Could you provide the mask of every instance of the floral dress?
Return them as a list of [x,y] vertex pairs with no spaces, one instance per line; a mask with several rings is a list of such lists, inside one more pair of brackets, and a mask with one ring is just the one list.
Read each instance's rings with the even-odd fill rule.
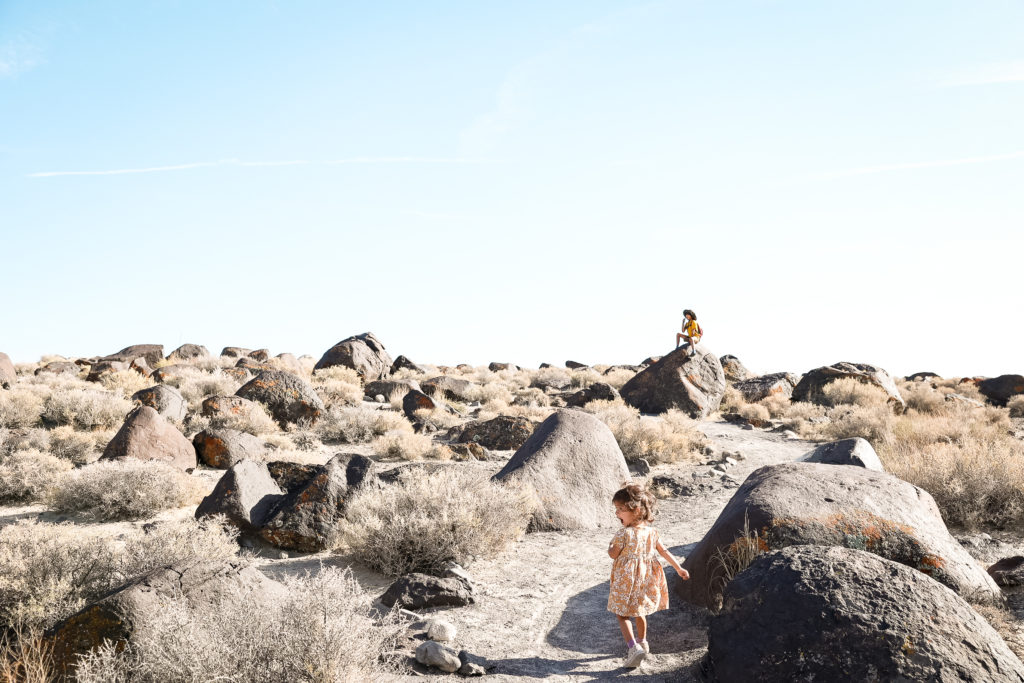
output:
[[613,564],[610,583],[610,592],[607,609],[617,615],[630,617],[643,616],[668,608],[668,589],[664,571],[657,557],[657,548],[659,537],[657,530],[649,526],[628,526],[618,530],[613,538],[611,548],[618,548],[620,552]]

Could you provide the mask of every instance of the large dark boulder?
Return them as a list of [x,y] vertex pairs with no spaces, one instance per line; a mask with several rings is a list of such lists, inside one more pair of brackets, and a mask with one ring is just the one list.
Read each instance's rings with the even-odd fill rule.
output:
[[[343,520],[344,508],[350,488],[355,486],[357,478],[360,484],[369,473],[361,459],[351,468],[353,456],[348,454],[339,454],[326,463],[313,478],[289,494],[279,505],[258,534],[274,546],[306,552],[317,552],[334,547],[339,539]],[[354,479],[351,486],[349,480],[350,473]]]
[[197,433],[193,438],[193,444],[199,461],[208,467],[219,468],[228,468],[244,460],[260,460],[265,452],[265,447],[260,439],[248,433],[225,427],[211,427]]
[[993,578],[997,585],[1005,587],[1018,586],[1024,585],[1024,556],[1017,555],[1009,557],[1002,558],[987,568],[987,571]]
[[169,354],[166,359],[173,362],[185,361],[200,358],[206,358],[210,356],[208,349],[204,346],[189,343],[181,345]]
[[470,381],[441,375],[427,380],[420,384],[423,392],[435,394],[441,391],[446,399],[463,403],[473,400],[475,393],[480,386]]
[[[62,375],[78,375],[82,368],[77,364],[71,361],[52,361],[36,369],[33,374],[38,375],[48,373]],[[0,359],[0,365],[2,365],[2,359]]]
[[224,357],[237,357],[235,358],[247,357],[252,353],[252,349],[237,347],[224,347],[221,352],[220,355]]
[[17,377],[15,368],[10,358],[6,353],[0,352],[0,387],[10,389],[16,381]]
[[1011,397],[1024,393],[1024,376],[1011,374],[985,379],[978,383],[979,392],[996,405],[1005,406]]
[[127,347],[115,353],[104,357],[99,360],[108,361],[118,361],[129,363],[138,358],[144,358],[146,362],[150,367],[164,359],[163,346],[158,344],[140,344]]
[[697,345],[694,357],[690,357],[686,346],[675,350],[639,373],[627,382],[619,392],[625,402],[645,413],[663,413],[671,409],[679,409],[695,419],[703,418],[718,409],[726,386],[725,375],[717,357],[701,345]]
[[502,362],[492,362],[488,365],[488,369],[493,372],[499,372],[505,370],[509,370],[514,372],[519,370],[520,368],[516,365],[512,363]]
[[192,366],[181,364],[174,364],[160,367],[153,371],[151,378],[158,382],[164,383],[173,378],[179,377],[193,370]]
[[119,372],[125,371],[129,369],[129,362],[114,360],[101,360],[95,362],[90,365],[88,374],[86,380],[92,382],[97,382],[101,381],[103,377]]
[[266,465],[270,475],[278,486],[288,494],[293,494],[304,486],[322,471],[323,466],[316,464],[307,464],[289,461],[269,461]]
[[169,419],[180,422],[185,418],[187,411],[187,404],[179,391],[174,387],[162,383],[133,393],[131,399],[143,405],[147,405],[155,409],[163,416]]
[[933,372],[927,371],[919,372],[905,377],[906,381],[924,381],[934,379],[942,379],[939,375]]
[[447,434],[447,438],[458,443],[476,443],[488,449],[499,450],[514,450],[520,448],[527,440],[534,431],[538,424],[524,417],[504,416],[499,416],[490,420],[472,422],[450,429]]
[[284,493],[271,476],[266,465],[252,460],[243,460],[232,465],[220,479],[211,493],[202,500],[194,513],[197,520],[208,516],[222,514],[245,534],[255,534],[285,497]]
[[610,501],[615,492],[631,479],[624,457],[610,429],[593,415],[576,410],[558,410],[544,421],[493,478],[498,481],[521,485],[531,492],[536,502],[530,525],[532,530],[594,529],[615,526],[619,522],[611,513]]
[[387,607],[398,607],[413,610],[434,607],[458,607],[474,604],[476,600],[472,584],[464,578],[456,576],[442,578],[420,573],[413,573],[402,577],[394,582],[379,599]]
[[121,650],[136,631],[142,628],[160,612],[168,599],[183,597],[193,606],[208,606],[212,608],[226,600],[246,600],[254,603],[254,613],[258,613],[257,605],[262,601],[280,598],[286,594],[284,587],[254,567],[241,561],[222,565],[200,564],[179,564],[155,570],[128,583],[55,625],[47,634],[47,640],[52,646],[52,660],[58,676],[63,677],[72,673],[79,657],[108,641]]
[[215,419],[240,416],[247,417],[267,414],[258,402],[238,396],[217,396],[205,397],[201,405],[201,415]]
[[759,557],[727,586],[721,611],[711,619],[708,636],[708,667],[711,680],[729,682],[791,683],[795,681],[1011,681],[1024,682],[1024,666],[995,631],[962,597],[920,572],[861,550],[834,547],[796,546]]
[[393,361],[386,351],[384,345],[371,332],[361,334],[353,336],[339,342],[323,354],[321,358],[314,367],[314,371],[339,365],[351,368],[357,372],[364,382],[388,378]]
[[778,372],[751,378],[735,382],[733,386],[743,397],[745,401],[752,403],[762,400],[770,396],[779,395],[786,397],[791,397],[796,382],[794,377],[790,374],[785,372]]
[[237,390],[236,395],[243,398],[259,402],[266,406],[276,421],[282,425],[303,421],[314,423],[318,420],[325,407],[322,400],[309,383],[290,373],[281,371],[265,370]]
[[743,381],[751,377],[753,373],[750,373],[736,356],[727,354],[720,357],[719,360],[722,366],[726,379],[731,382]]
[[390,370],[390,374],[393,374],[400,370],[407,370],[418,373],[422,373],[426,372],[425,368],[415,363],[403,355],[399,355],[392,364]]
[[719,556],[733,557],[746,541],[740,540],[746,524],[760,549],[768,551],[795,545],[842,546],[865,550],[914,568],[973,600],[999,600],[999,588],[947,530],[934,500],[926,491],[887,473],[856,467],[797,462],[761,467],[749,475],[683,564],[692,578],[678,585],[679,596],[701,606],[714,606],[727,580]]
[[881,472],[885,470],[876,452],[868,441],[859,437],[855,437],[822,444],[804,456],[800,460],[806,462],[834,465],[846,465],[866,468]]
[[857,363],[840,362],[829,366],[820,367],[807,372],[795,386],[791,395],[791,400],[821,404],[827,404],[823,390],[825,386],[841,378],[852,378],[863,383],[881,388],[888,394],[888,402],[895,412],[902,413],[906,405],[893,379],[884,369],[873,365]]
[[142,460],[153,460],[167,463],[182,470],[190,470],[196,467],[197,463],[195,450],[191,442],[172,424],[154,409],[142,404],[129,413],[120,429],[106,447],[101,459],[117,459],[130,457]]
[[584,406],[592,401],[599,400],[613,401],[620,398],[619,392],[609,385],[601,382],[596,382],[585,388],[564,397],[567,406],[580,407]]
[[412,390],[421,391],[421,387],[416,380],[407,379],[405,380],[378,380],[372,381],[366,384],[364,390],[364,395],[372,399],[378,395],[380,395],[388,399],[394,394],[401,391],[408,391]]

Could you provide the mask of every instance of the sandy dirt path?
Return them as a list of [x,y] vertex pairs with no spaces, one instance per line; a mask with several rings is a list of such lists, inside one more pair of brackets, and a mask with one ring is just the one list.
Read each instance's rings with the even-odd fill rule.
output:
[[[670,609],[649,617],[651,655],[639,670],[628,670],[621,666],[625,648],[616,620],[606,609],[611,562],[605,551],[614,529],[597,531],[533,533],[528,535],[508,553],[493,561],[476,563],[469,570],[478,585],[479,602],[471,607],[431,610],[426,618],[442,618],[456,625],[459,632],[455,646],[487,659],[492,681],[543,679],[554,681],[591,681],[625,677],[638,681],[695,681],[698,662],[706,650],[706,612],[676,600]],[[680,557],[704,536],[736,489],[719,484],[700,494],[661,501],[656,525],[668,547]],[[761,465],[793,460],[810,450],[815,444],[757,430],[748,430],[723,422],[701,423],[700,428],[722,451],[738,451],[744,458],[729,470],[740,481]],[[658,466],[653,473],[687,477],[707,475],[711,465]],[[672,568],[667,569],[670,587],[678,580]],[[424,669],[422,675],[405,678],[435,677]],[[714,483],[718,477],[698,480]]]

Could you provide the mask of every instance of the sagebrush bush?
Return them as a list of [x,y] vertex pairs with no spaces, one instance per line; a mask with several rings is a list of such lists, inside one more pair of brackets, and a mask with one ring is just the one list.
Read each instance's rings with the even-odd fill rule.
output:
[[1008,402],[1007,407],[1009,416],[1015,418],[1020,418],[1024,417],[1024,394],[1012,397]]
[[670,410],[658,418],[642,418],[638,410],[619,401],[592,401],[585,406],[585,410],[592,413],[609,427],[627,461],[633,461],[644,457],[651,464],[674,462],[686,459],[697,459],[707,439],[695,426],[695,422],[680,411]]
[[791,405],[791,401],[788,396],[781,394],[772,394],[756,402],[766,408],[771,418],[780,418],[785,416]]
[[57,388],[46,398],[41,420],[52,426],[69,425],[81,430],[108,429],[120,426],[128,412],[133,408],[132,403],[122,395],[97,389],[81,388],[72,385]]
[[397,576],[416,571],[435,572],[451,560],[465,566],[478,558],[493,557],[508,547],[524,533],[531,510],[530,499],[518,488],[495,483],[485,474],[452,467],[433,473],[405,471],[397,483],[380,488],[363,488],[350,499],[346,514],[350,524],[349,541],[353,549],[366,564],[383,574]]
[[729,384],[724,390],[719,407],[719,412],[724,413],[733,413],[737,412],[742,408],[747,405],[745,398],[741,392]]
[[635,377],[637,373],[624,368],[617,368],[603,375],[601,381],[611,386],[617,390],[621,389],[628,381]]
[[593,384],[599,382],[604,382],[605,378],[601,374],[590,368],[583,368],[570,371],[570,388],[578,390],[587,388]]
[[53,483],[46,501],[53,509],[67,513],[78,512],[96,520],[149,519],[162,511],[200,502],[205,490],[198,480],[171,466],[160,462],[124,458],[119,460],[100,461],[66,474]]
[[389,658],[405,628],[395,613],[375,614],[371,608],[372,597],[361,588],[348,569],[324,568],[318,574],[285,579],[284,594],[271,596],[240,593],[214,604],[191,604],[183,598],[166,600],[147,622],[134,633],[129,647],[122,650],[109,643],[83,660],[76,672],[77,683],[121,683],[128,680],[143,683],[162,683],[169,681],[311,681],[319,683],[349,683],[384,680],[397,671],[397,660]]
[[0,629],[19,623],[29,628],[47,628],[82,608],[86,604],[129,580],[156,568],[183,561],[222,561],[237,554],[236,530],[224,522],[223,518],[209,518],[201,522],[191,519],[161,524],[147,534],[135,529],[124,542],[98,535],[95,531],[69,523],[49,524],[31,520],[21,520],[0,529]]
[[403,415],[389,410],[383,410],[359,406],[353,407],[331,406],[322,414],[315,428],[317,435],[324,441],[340,442],[353,444],[366,443],[383,434],[394,431],[412,432],[412,425]]
[[0,444],[0,455],[6,455],[21,450],[36,450],[45,451],[49,449],[51,431],[40,428],[29,428],[12,431],[8,430],[0,430],[0,434],[3,438]]
[[241,381],[229,375],[225,374],[218,368],[209,373],[202,372],[198,369],[194,371],[185,371],[180,374],[169,379],[166,384],[176,387],[189,405],[198,408],[207,397],[214,396],[231,396],[243,385]]
[[[227,428],[245,432],[254,436],[262,436],[280,431],[277,423],[272,417],[264,404],[256,402],[250,410],[234,413],[218,414],[209,418],[208,423],[211,427]],[[198,419],[193,419],[189,421],[189,428],[194,428],[202,422]]]
[[68,425],[64,425],[55,428],[49,432],[48,446],[49,451],[53,456],[63,459],[78,465],[82,465],[95,461],[101,453],[98,449],[105,446],[114,435],[108,431],[100,432],[81,432]]
[[0,427],[13,429],[33,427],[39,424],[44,409],[45,395],[36,387],[24,386],[17,386],[8,390],[0,390]]
[[358,405],[362,400],[364,393],[362,382],[357,372],[353,369],[341,366],[335,366],[319,370],[312,376],[311,384],[326,405]]
[[407,460],[433,459],[438,460],[448,460],[452,458],[453,454],[449,448],[441,444],[435,444],[431,438],[425,435],[398,431],[382,435],[373,441],[372,447],[375,454],[383,457]]
[[833,407],[843,405],[850,405],[864,407],[871,407],[887,403],[889,396],[882,388],[850,377],[844,377],[826,384],[822,389],[822,403],[828,407]]
[[751,404],[747,403],[740,407],[737,412],[742,417],[750,421],[768,421],[771,417],[771,413],[767,407],[758,403]]
[[149,378],[134,370],[129,369],[106,374],[100,378],[100,382],[104,388],[116,394],[120,394],[125,398],[129,398],[136,392],[149,387],[154,384]]
[[948,412],[948,408],[944,393],[934,388],[927,382],[903,382],[898,388],[906,404],[907,409],[927,414],[944,414]]
[[73,468],[71,463],[38,450],[23,450],[12,453],[0,460],[0,502],[11,503],[25,503],[40,500],[61,474]]

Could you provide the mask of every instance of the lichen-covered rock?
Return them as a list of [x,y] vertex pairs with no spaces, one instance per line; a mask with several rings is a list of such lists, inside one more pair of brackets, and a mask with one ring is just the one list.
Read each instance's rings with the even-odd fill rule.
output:
[[254,418],[265,417],[266,412],[260,403],[240,396],[210,396],[203,400],[201,407],[201,415],[215,419],[236,417],[245,418]]
[[690,357],[686,346],[677,349],[643,370],[627,382],[619,392],[625,402],[645,413],[664,413],[671,409],[679,409],[695,419],[702,419],[719,407],[726,385],[725,376],[718,358],[702,345],[697,345],[694,356]]
[[224,347],[219,355],[226,357],[234,357],[238,358],[243,357],[247,357],[252,353],[252,349],[250,349],[239,347]]
[[797,462],[761,467],[749,475],[683,564],[692,578],[678,584],[679,596],[701,606],[714,606],[727,580],[719,556],[736,556],[749,541],[742,538],[746,525],[759,549],[769,551],[795,545],[841,546],[864,550],[919,570],[973,600],[1000,600],[999,588],[948,531],[933,499],[926,491],[887,473],[856,467]]
[[154,409],[142,404],[129,413],[119,431],[107,445],[100,459],[116,459],[129,457],[141,460],[153,460],[167,463],[182,470],[190,470],[196,467],[197,463],[195,450],[191,442],[172,424]]
[[618,522],[611,513],[609,502],[614,494],[630,477],[625,460],[612,432],[604,423],[592,415],[578,410],[557,410],[541,424],[494,477],[496,481],[513,482],[524,487],[531,492],[536,503],[530,525],[533,530],[595,529],[615,526]]
[[735,355],[728,355],[721,356],[719,360],[727,380],[733,382],[742,381],[751,377],[751,374]]
[[761,556],[731,582],[725,591],[722,608],[711,620],[708,635],[708,662],[711,680],[729,682],[790,683],[796,681],[1013,681],[1024,682],[1024,666],[990,625],[960,596],[922,573],[870,553],[847,548],[802,545]]
[[539,424],[524,417],[506,416],[499,416],[489,420],[472,422],[451,428],[447,434],[447,438],[458,443],[472,443],[477,444],[487,449],[502,450],[514,450],[520,448],[527,440]]
[[91,363],[86,380],[92,382],[99,382],[105,376],[128,370],[130,365],[127,362],[115,360],[101,360]]
[[166,418],[180,422],[185,418],[187,411],[187,404],[179,391],[174,387],[163,384],[159,384],[139,391],[132,395],[132,400],[151,407]]
[[282,425],[304,421],[311,424],[317,421],[325,408],[323,401],[308,382],[288,372],[265,370],[236,391],[237,396],[259,402],[266,406],[276,421]]
[[779,372],[750,378],[735,382],[733,386],[743,397],[745,401],[752,403],[760,401],[770,396],[780,395],[788,398],[792,395],[793,389],[796,384],[795,378],[789,373]]
[[175,364],[160,367],[153,371],[151,378],[156,381],[163,383],[173,378],[181,376],[191,370],[192,366],[181,364]]
[[138,358],[144,358],[148,366],[153,366],[163,359],[163,346],[158,344],[140,344],[127,347],[115,353],[104,357],[99,360],[108,361],[118,361],[129,363]]
[[803,376],[793,389],[791,397],[793,401],[809,402],[823,405],[828,403],[823,391],[825,386],[841,378],[850,378],[883,389],[888,395],[888,402],[895,412],[902,413],[906,405],[892,377],[882,368],[868,364],[840,362],[829,366],[820,367],[810,371]]
[[208,516],[222,514],[245,534],[255,534],[285,497],[284,493],[271,476],[266,465],[252,460],[243,460],[232,465],[220,479],[211,493],[202,500],[194,513],[197,520]]
[[355,335],[343,340],[324,353],[315,366],[313,371],[339,365],[351,368],[357,372],[364,382],[388,378],[393,361],[386,351],[384,345],[372,333],[368,332],[359,335]]
[[225,427],[211,427],[196,434],[193,438],[193,445],[196,451],[198,459],[206,466],[216,468],[227,468],[243,460],[260,460],[265,450],[263,443],[260,439],[248,433]]
[[180,346],[171,352],[166,359],[173,362],[184,361],[200,358],[206,358],[211,355],[205,346],[187,343]]

